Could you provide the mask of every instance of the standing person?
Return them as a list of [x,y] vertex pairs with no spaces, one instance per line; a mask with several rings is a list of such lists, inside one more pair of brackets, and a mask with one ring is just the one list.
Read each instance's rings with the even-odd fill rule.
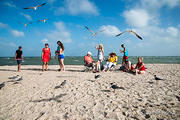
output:
[[16,62],[17,60],[18,68],[18,72],[22,71],[21,70],[21,66],[23,58],[23,56],[22,47],[20,45],[17,51],[16,49],[15,58]]
[[123,53],[122,65],[123,64],[124,64],[127,59],[128,61],[128,53],[126,47],[125,48],[124,44],[123,44],[120,46],[124,49],[119,51],[122,53]]
[[54,53],[59,56],[58,57],[58,58],[60,66],[60,71],[65,71],[64,60],[64,46],[62,42],[58,41],[57,44],[58,44],[57,51]]
[[98,46],[94,47],[98,50],[98,56],[97,54],[98,61],[96,63],[96,72],[99,72],[98,69],[100,70],[101,66],[100,68],[102,61],[103,63],[104,57],[104,49],[102,44],[99,44],[99,48]]
[[49,61],[51,58],[51,53],[48,43],[46,43],[45,46],[45,48],[43,48],[42,53],[42,57],[43,63],[42,70],[45,71],[45,66],[46,68],[46,72],[48,69],[48,65]]

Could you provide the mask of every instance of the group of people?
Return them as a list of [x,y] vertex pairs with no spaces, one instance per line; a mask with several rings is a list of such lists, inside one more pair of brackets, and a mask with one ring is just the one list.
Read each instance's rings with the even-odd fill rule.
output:
[[[45,43],[45,48],[42,49],[42,53],[41,55],[43,63],[42,67],[42,71],[46,71],[48,70],[48,66],[49,62],[51,59],[51,53],[48,43]],[[55,50],[55,55],[58,56],[58,59],[60,67],[59,71],[65,71],[64,60],[64,46],[62,42],[61,41],[57,41],[58,46],[56,52]],[[18,67],[18,72],[22,71],[21,70],[21,65],[23,61],[24,58],[23,57],[22,47],[20,45],[17,51],[16,49],[15,60],[17,61]]]
[[[109,55],[107,61],[106,59],[106,64],[104,65],[101,63],[103,62],[105,58],[104,57],[104,49],[102,44],[99,44],[99,46],[94,47],[98,50],[97,61],[94,61],[91,56],[93,54],[90,52],[89,51],[85,57],[84,55],[84,58],[85,66],[90,67],[92,67],[92,71],[95,72],[106,71],[113,70],[113,68],[117,65],[118,59],[117,55],[115,54],[117,53],[111,52]],[[139,57],[136,66],[134,64],[130,64],[132,63],[128,60],[128,53],[126,48],[123,43],[122,45],[120,46],[124,49],[119,51],[122,53],[123,53],[122,66],[121,65],[120,70],[124,71],[125,72],[131,72],[137,74],[144,74],[145,72],[145,66],[143,62],[143,58]]]
[[[94,61],[91,56],[93,54],[90,52],[89,51],[85,57],[84,55],[84,58],[85,66],[91,68],[94,73],[102,71],[106,71],[113,70],[117,64],[118,60],[116,53],[112,52],[109,55],[105,65],[103,65],[103,61],[105,60],[104,53],[104,48],[102,44],[100,44],[95,47],[97,49],[98,53],[97,57],[97,61]],[[123,43],[121,46],[124,49],[119,51],[122,53],[123,53],[122,65],[119,69],[125,72],[132,72],[136,74],[144,74],[145,72],[145,67],[143,62],[143,58],[139,57],[136,66],[129,61],[128,58],[128,53],[126,48]],[[57,45],[58,45],[57,49],[55,52],[55,56],[58,56],[58,59],[60,67],[59,71],[65,71],[64,60],[64,46],[62,42],[61,41],[57,41]],[[42,59],[43,63],[42,67],[42,71],[47,71],[48,69],[48,64],[51,58],[51,51],[47,42],[45,45],[45,48],[42,49]],[[18,68],[19,73],[21,70],[21,64],[23,60],[23,55],[22,48],[20,45],[19,48],[16,52],[15,56],[15,60],[17,60]]]

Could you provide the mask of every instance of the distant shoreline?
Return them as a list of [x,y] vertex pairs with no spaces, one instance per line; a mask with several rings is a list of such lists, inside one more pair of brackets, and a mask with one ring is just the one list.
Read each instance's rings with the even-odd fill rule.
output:
[[[180,56],[142,56],[145,64],[180,64]],[[77,57],[79,56],[72,57],[74,56],[65,56],[65,57],[64,61],[65,65],[84,65],[84,57],[82,56]],[[24,57],[24,63],[23,61],[22,65],[42,65],[42,62],[41,57]],[[2,66],[9,65],[7,66],[17,65],[17,63],[14,59],[14,57],[0,57],[0,66]],[[58,65],[59,63],[57,59],[57,57],[52,57],[49,63],[49,65]],[[128,56],[129,59],[134,65],[135,63],[136,65],[138,56]],[[121,64],[122,60],[122,56],[118,56],[118,64]],[[96,61],[97,61],[97,57],[95,56],[91,57]],[[103,64],[105,64],[108,57],[106,56],[104,61]]]

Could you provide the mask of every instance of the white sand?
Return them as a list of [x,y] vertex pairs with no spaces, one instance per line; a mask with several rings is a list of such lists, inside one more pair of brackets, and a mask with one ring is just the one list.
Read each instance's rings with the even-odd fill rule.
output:
[[[60,66],[49,66],[50,71],[43,72],[40,70],[42,66],[22,66],[22,72],[16,72],[16,66],[0,66],[0,83],[5,82],[5,86],[0,91],[0,119],[15,120],[65,120],[65,119],[72,120],[108,120],[143,119],[148,118],[152,120],[159,119],[180,119],[180,102],[177,97],[180,97],[180,64],[150,64],[145,66],[148,68],[146,74],[137,76],[127,73],[119,71],[100,73],[102,75],[98,80],[93,77],[99,73],[94,74],[90,72],[81,72],[85,68],[82,66],[66,66],[66,72],[58,72],[57,70]],[[12,79],[8,78],[17,75],[23,76],[23,80],[15,83]],[[119,86],[124,88],[126,90],[120,89],[114,91],[110,86],[110,83],[114,83]],[[152,73],[166,80],[162,81],[155,81]],[[54,89],[57,86],[61,84],[65,79],[67,82],[62,88]]]

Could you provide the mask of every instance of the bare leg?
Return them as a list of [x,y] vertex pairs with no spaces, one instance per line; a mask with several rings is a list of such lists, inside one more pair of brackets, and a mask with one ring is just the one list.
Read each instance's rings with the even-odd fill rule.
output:
[[59,58],[59,63],[60,69],[59,72],[61,69],[61,62]]
[[93,62],[92,65],[92,72],[96,72],[94,70],[94,66],[95,66]]
[[45,71],[45,62],[43,62],[42,71]]
[[60,60],[61,66],[61,71],[65,71],[64,63],[64,59],[62,59]]
[[144,71],[139,71],[138,74],[144,74],[146,72]]
[[48,62],[46,62],[46,72],[48,69]]
[[18,64],[18,72],[21,72],[21,64]]
[[99,68],[100,61],[96,62],[96,72],[98,72],[99,71],[98,67]]

